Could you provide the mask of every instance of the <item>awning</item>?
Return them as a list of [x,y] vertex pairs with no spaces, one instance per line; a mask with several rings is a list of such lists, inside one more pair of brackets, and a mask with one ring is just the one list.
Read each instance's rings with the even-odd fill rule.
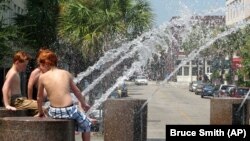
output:
[[241,58],[232,58],[232,69],[236,70],[237,69],[241,68],[242,66],[241,62]]

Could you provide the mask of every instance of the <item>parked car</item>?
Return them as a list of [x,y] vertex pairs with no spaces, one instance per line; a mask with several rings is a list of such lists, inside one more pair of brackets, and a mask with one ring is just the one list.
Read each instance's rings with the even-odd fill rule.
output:
[[203,90],[201,94],[201,98],[203,98],[205,96],[214,96],[214,95],[216,88],[213,84],[206,84],[203,86]]
[[118,87],[117,86],[113,92],[112,91],[108,98],[115,99],[123,97],[128,97],[128,93],[127,86],[125,83],[120,84]]
[[238,87],[237,90],[237,94],[243,96],[243,97],[247,95],[250,89],[249,87]]
[[235,88],[236,86],[237,85],[232,85],[222,84],[218,87],[220,88],[215,92],[215,96],[216,96],[220,97],[229,96],[229,89],[231,88]]
[[146,77],[144,76],[137,76],[135,80],[135,84],[138,85],[148,85],[148,81]]
[[200,94],[203,92],[203,88],[205,84],[206,83],[200,82],[199,83],[198,81],[197,86],[195,90],[195,94],[199,95]]
[[250,89],[249,87],[238,87],[236,88],[237,87],[230,89],[229,94],[229,96],[234,97],[245,97],[249,91]]
[[193,81],[189,83],[189,91],[194,92],[195,92],[198,84],[203,82],[201,81]]
[[118,90],[120,97],[128,97],[128,94],[127,87],[126,83],[122,83],[118,88]]
[[118,88],[117,88],[112,92],[111,93],[108,98],[112,99],[116,99],[121,97],[120,93],[119,92]]

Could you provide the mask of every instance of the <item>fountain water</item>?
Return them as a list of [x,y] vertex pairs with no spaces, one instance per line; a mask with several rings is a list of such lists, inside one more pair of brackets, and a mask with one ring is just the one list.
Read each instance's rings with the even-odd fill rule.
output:
[[[74,80],[75,83],[79,83],[83,78],[91,74],[95,70],[108,63],[112,62],[112,65],[107,69],[86,88],[84,90],[82,93],[84,95],[89,95],[90,90],[91,90],[107,75],[114,71],[117,66],[122,63],[126,59],[133,58],[134,62],[132,63],[130,68],[123,72],[123,76],[119,77],[113,85],[108,89],[106,91],[98,101],[96,101],[87,114],[91,113],[103,103],[108,97],[113,90],[126,79],[133,75],[135,72],[139,72],[143,68],[151,61],[154,55],[160,56],[160,50],[167,52],[171,48],[171,44],[174,42],[178,43],[171,30],[174,26],[178,25],[185,28],[180,36],[185,39],[188,34],[192,31],[192,27],[195,22],[193,18],[194,14],[190,12],[185,5],[183,15],[179,18],[170,22],[165,23],[158,28],[156,28],[148,32],[143,33],[141,36],[130,42],[122,44],[119,48],[110,50],[105,53],[94,65],[90,67],[84,72],[79,73]],[[181,62],[165,79],[161,84],[165,84],[180,68],[188,62],[195,58],[199,53],[205,49],[209,48],[215,41],[229,35],[234,32],[246,26],[250,22],[242,22],[242,23],[230,29],[225,31],[213,38],[210,36],[205,39],[207,42],[202,46],[194,50],[188,55],[186,59]],[[160,88],[160,86],[148,99],[141,108],[142,109]],[[204,15],[219,11],[224,11],[224,8],[220,8],[215,10],[207,12]],[[155,48],[158,46],[162,47],[159,49]]]

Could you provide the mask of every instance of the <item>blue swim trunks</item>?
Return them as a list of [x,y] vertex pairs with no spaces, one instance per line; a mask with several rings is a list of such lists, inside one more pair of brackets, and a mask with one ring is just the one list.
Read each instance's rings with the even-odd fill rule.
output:
[[82,132],[90,132],[91,126],[91,122],[84,113],[79,110],[76,105],[72,105],[72,106],[60,108],[56,108],[51,106],[49,106],[49,110],[48,112],[49,116],[53,118],[64,119],[71,119],[75,120],[76,124],[75,131]]

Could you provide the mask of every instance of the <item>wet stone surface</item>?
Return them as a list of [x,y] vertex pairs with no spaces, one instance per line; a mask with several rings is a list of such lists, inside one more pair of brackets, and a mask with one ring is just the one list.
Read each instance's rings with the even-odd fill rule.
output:
[[0,118],[0,140],[3,141],[75,141],[74,126],[74,120],[44,118],[32,117],[3,117],[5,118]]
[[5,109],[5,107],[0,107],[0,117],[16,117],[25,116],[29,116],[30,115],[30,111],[28,110],[21,110],[13,111]]

